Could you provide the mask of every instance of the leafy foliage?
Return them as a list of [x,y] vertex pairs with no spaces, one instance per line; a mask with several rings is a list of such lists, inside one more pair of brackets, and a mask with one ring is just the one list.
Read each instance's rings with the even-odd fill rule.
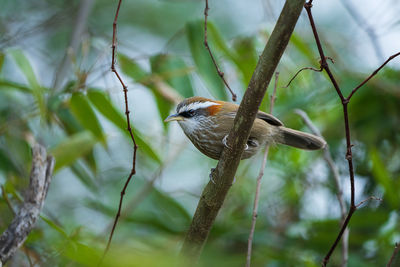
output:
[[[108,1],[97,1],[87,22],[89,34],[80,37],[79,49],[65,53],[73,26],[70,22],[76,15],[80,2],[36,0],[32,2],[20,1],[6,1],[0,14],[0,26],[4,35],[0,36],[0,182],[2,193],[0,197],[0,231],[4,230],[14,217],[9,206],[17,209],[28,183],[31,159],[30,145],[33,138],[45,144],[56,158],[55,175],[39,222],[25,243],[24,249],[36,266],[97,266],[102,254],[119,199],[121,189],[132,165],[132,149],[126,124],[125,107],[122,90],[109,71],[111,30],[115,4]],[[138,146],[137,174],[128,188],[120,222],[108,256],[104,259],[103,266],[172,266],[177,264],[177,256],[201,191],[215,162],[200,154],[186,139],[176,125],[168,125],[163,122],[176,105],[163,94],[160,84],[168,85],[176,95],[186,97],[200,95],[228,101],[228,94],[204,46],[203,2],[199,1],[124,1],[120,12],[117,67],[127,85],[133,130]],[[386,67],[353,97],[349,107],[356,176],[356,202],[373,195],[383,198],[382,203],[372,201],[365,204],[355,214],[350,224],[349,266],[382,266],[389,260],[394,242],[399,242],[400,155],[399,64],[392,63]],[[320,152],[307,152],[279,146],[271,149],[264,178],[252,260],[254,266],[317,266],[338,232],[340,216],[336,186]],[[305,66],[318,67],[317,53],[308,24],[300,21],[279,69],[278,96],[275,113],[288,127],[308,131],[293,111],[296,107],[305,110],[320,129],[327,140],[340,173],[346,200],[349,189],[345,153],[343,119],[340,102],[324,74],[305,70],[288,88],[283,88],[298,69]],[[240,96],[247,86],[260,53],[272,28],[272,24],[258,24],[250,31],[242,26],[248,24],[234,1],[215,2],[209,12],[208,39],[210,46],[230,85]],[[236,180],[209,237],[201,262],[205,266],[244,266],[256,178],[261,160],[259,156],[241,163]],[[332,67],[346,93],[373,71],[375,66],[365,66],[369,55],[357,56],[359,51],[366,51],[354,30],[332,23],[330,18],[322,16],[317,18],[329,53],[337,61]],[[65,75],[62,88],[55,91],[53,83],[63,57],[69,58],[70,69]],[[21,249],[9,265],[21,266],[28,264]],[[339,248],[333,255],[332,266],[338,266],[341,260]],[[261,108],[268,111],[269,99],[266,95]],[[338,13],[348,24],[353,23]]]

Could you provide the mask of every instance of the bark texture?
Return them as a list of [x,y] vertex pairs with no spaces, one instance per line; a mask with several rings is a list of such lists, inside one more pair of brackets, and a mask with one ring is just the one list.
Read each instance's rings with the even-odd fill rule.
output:
[[10,259],[19,247],[23,244],[38,218],[46,196],[51,179],[54,165],[54,158],[47,155],[46,149],[43,146],[36,144],[33,149],[33,153],[32,166],[30,176],[30,182],[25,199],[19,211],[14,218],[9,226],[0,237],[0,266]]
[[203,191],[191,224],[182,248],[182,254],[190,260],[192,264],[198,261],[203,247],[216,217],[232,184],[241,156],[260,105],[271,79],[290,38],[299,17],[305,1],[303,0],[287,0],[283,8],[279,18],[259,60],[239,108],[238,112],[235,118],[234,125],[230,132],[227,142],[228,146],[224,149],[217,166],[211,174],[215,183],[209,182]]

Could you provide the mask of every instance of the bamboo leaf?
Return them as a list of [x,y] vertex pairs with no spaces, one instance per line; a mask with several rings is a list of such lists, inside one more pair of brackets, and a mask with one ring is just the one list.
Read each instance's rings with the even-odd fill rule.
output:
[[[88,96],[91,102],[101,114],[114,124],[117,127],[130,139],[130,135],[127,129],[126,119],[124,117],[116,107],[112,104],[110,100],[105,93],[99,90],[92,89],[88,91]],[[135,140],[140,148],[139,152],[140,151],[144,153],[157,162],[161,164],[161,160],[159,156],[152,147],[145,142],[140,132],[132,126],[132,130],[134,134]]]
[[94,145],[97,143],[98,139],[93,136],[89,131],[84,131],[71,136],[67,139],[56,146],[49,151],[55,157],[56,161],[55,167],[55,171],[57,171],[66,166],[67,166],[75,161],[79,158],[85,155],[90,152]]
[[32,93],[35,98],[36,101],[40,111],[42,117],[45,117],[46,111],[45,101],[44,96],[44,88],[41,87],[37,79],[33,69],[29,61],[22,51],[20,50],[10,50],[10,52],[9,53],[19,68],[20,70],[24,75],[28,82],[28,83],[32,89]]
[[205,81],[206,85],[215,98],[222,100],[227,100],[227,95],[224,87],[223,82],[219,76],[208,52],[204,45],[204,22],[200,21],[197,21],[186,24],[186,30],[187,38],[192,56],[197,69],[197,71],[201,78]]
[[85,128],[92,132],[95,137],[104,142],[105,140],[100,122],[98,121],[97,117],[89,103],[86,96],[81,93],[74,93],[71,98],[70,105],[71,111],[77,119],[82,125]]

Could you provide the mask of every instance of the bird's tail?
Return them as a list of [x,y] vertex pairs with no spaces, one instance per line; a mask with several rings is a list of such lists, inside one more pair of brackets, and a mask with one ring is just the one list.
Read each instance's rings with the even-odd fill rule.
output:
[[295,130],[288,128],[283,127],[279,127],[279,132],[277,138],[274,140],[278,143],[298,148],[306,150],[316,150],[324,148],[326,145],[326,141],[323,139],[315,135]]

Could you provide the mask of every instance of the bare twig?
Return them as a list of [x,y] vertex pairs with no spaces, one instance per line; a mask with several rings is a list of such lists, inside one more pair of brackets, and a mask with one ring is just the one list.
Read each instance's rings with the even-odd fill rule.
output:
[[304,4],[304,0],[287,0],[271,35],[260,57],[256,67],[240,105],[234,120],[234,124],[227,138],[227,146],[224,148],[217,166],[212,173],[212,180],[215,182],[210,181],[203,191],[182,248],[181,253],[189,260],[191,265],[195,264],[198,260],[211,228],[217,215],[232,184],[244,148],[249,136],[251,128],[268,85],[273,75],[277,65],[288,43]]
[[391,267],[392,264],[394,260],[400,249],[400,247],[399,243],[395,243],[395,246],[392,254],[390,259],[389,260],[389,261],[386,266],[387,267]]
[[322,68],[318,69],[311,67],[304,67],[302,68],[296,72],[294,76],[290,79],[287,85],[282,88],[286,88],[289,87],[291,83],[298,75],[299,74],[303,71],[306,70],[311,70],[317,72],[322,72],[323,69]]
[[[306,70],[311,70],[317,72],[322,72],[323,70],[323,69],[321,65],[321,61],[318,63],[320,64],[320,68],[318,69],[311,67],[304,67],[297,71],[295,74],[290,80],[286,86],[285,86],[281,88],[285,88],[289,87],[291,83],[298,75],[299,74],[303,71]],[[326,57],[326,59],[329,59],[333,64],[334,62],[334,60],[330,57]]]
[[371,201],[369,200],[374,200],[382,202],[383,201],[382,198],[377,197],[373,196],[371,196],[366,199],[362,201],[356,205],[357,209],[361,206],[366,202]]
[[116,56],[117,36],[117,22],[120,8],[122,0],[119,0],[113,23],[113,27],[112,50],[112,56],[111,71],[115,74],[122,86],[124,95],[125,105],[125,112],[127,124],[127,131],[129,132],[133,145],[133,150],[132,167],[129,175],[126,181],[120,194],[120,199],[118,208],[107,244],[106,248],[103,255],[103,259],[110,246],[115,229],[119,218],[121,214],[121,210],[124,197],[127,187],[131,179],[136,172],[136,160],[137,146],[132,130],[130,122],[130,113],[128,105],[128,97],[127,95],[128,89],[115,67]]
[[205,18],[204,29],[204,44],[209,53],[215,67],[219,76],[220,76],[225,85],[228,89],[231,94],[232,98],[232,101],[236,101],[237,97],[237,96],[232,90],[227,82],[224,77],[224,72],[222,72],[219,68],[217,63],[212,53],[207,40],[207,22],[209,6],[208,5],[208,0],[205,0],[205,5],[204,14]]
[[387,60],[358,86],[354,88],[348,97],[344,97],[340,88],[330,69],[325,57],[324,53],[317,31],[312,14],[311,10],[312,6],[312,0],[310,0],[303,6],[306,10],[321,59],[321,67],[325,70],[339,97],[341,101],[343,109],[344,120],[346,140],[346,145],[347,149],[346,156],[348,163],[350,182],[351,197],[349,210],[345,220],[341,227],[338,235],[322,262],[322,266],[326,266],[332,254],[339,242],[346,229],[349,222],[354,212],[356,211],[357,207],[355,204],[355,195],[354,174],[354,170],[352,156],[352,146],[351,142],[349,121],[348,110],[348,104],[351,98],[357,90],[367,82],[381,69],[391,60],[399,55],[400,53],[395,54]]
[[349,101],[356,91],[360,88],[366,83],[373,77],[388,63],[395,58],[400,55],[400,52],[391,56],[379,67],[370,75],[363,81],[357,86],[355,87],[347,98],[348,102]]
[[[255,229],[256,222],[258,214],[258,206],[261,187],[261,181],[264,174],[264,170],[266,165],[269,149],[269,144],[266,144],[262,162],[261,166],[256,182],[256,188],[254,202],[252,217],[252,222],[248,239],[248,244],[246,260],[246,267],[250,267],[251,261],[252,249],[252,245]],[[274,89],[270,99],[270,106],[269,113],[272,114],[272,113],[276,98],[276,92],[279,74],[279,72],[275,72],[275,78]]]
[[35,144],[33,151],[32,167],[30,175],[30,182],[27,194],[21,207],[9,226],[0,237],[0,265],[10,259],[19,247],[23,244],[31,230],[32,230],[39,215],[46,197],[52,174],[54,165],[54,158],[47,155],[46,149],[42,146],[38,144]]
[[[343,196],[343,191],[342,187],[340,183],[340,177],[339,170],[332,158],[328,144],[324,149],[324,159],[328,165],[333,175],[336,185],[337,191],[336,195],[340,206],[341,216],[341,225],[343,224],[346,218],[346,212],[347,208]],[[323,138],[319,130],[313,123],[307,114],[307,113],[297,108],[294,112],[300,116],[303,120],[309,129],[310,128],[311,132],[320,137]],[[347,227],[343,233],[342,244],[342,267],[347,266],[348,256],[348,242],[349,228]]]

